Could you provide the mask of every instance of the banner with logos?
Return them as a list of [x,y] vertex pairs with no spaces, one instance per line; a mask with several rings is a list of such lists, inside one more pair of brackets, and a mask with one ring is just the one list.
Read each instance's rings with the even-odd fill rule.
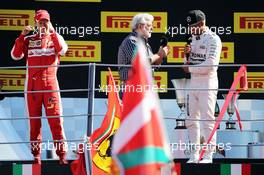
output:
[[66,42],[68,45],[68,49],[65,55],[61,57],[61,61],[70,62],[101,62],[101,42],[99,41],[66,41]]
[[[168,44],[170,48],[170,52],[167,58],[162,64],[169,65],[182,65],[184,60],[184,47],[187,42],[188,31],[185,20],[188,10],[197,9],[195,0],[188,1],[188,8],[182,8],[186,6],[186,2],[158,1],[151,3],[150,1],[118,0],[114,1],[100,0],[42,0],[26,1],[22,3],[18,0],[4,2],[6,5],[1,6],[0,13],[0,24],[1,38],[0,67],[12,66],[21,66],[26,65],[26,59],[19,61],[12,60],[10,53],[16,38],[19,36],[24,26],[28,25],[35,26],[34,17],[35,11],[40,9],[45,9],[49,11],[51,18],[51,22],[56,31],[62,35],[69,47],[65,55],[61,57],[60,64],[79,64],[88,63],[117,64],[118,49],[124,38],[132,31],[131,26],[131,21],[134,15],[142,12],[152,14],[154,17],[152,37],[147,40],[154,53],[157,53],[160,43],[160,38],[165,35],[168,39]],[[238,68],[234,66],[230,66],[230,64],[264,64],[263,54],[264,28],[264,12],[263,10],[264,2],[253,2],[249,1],[244,3],[231,2],[227,0],[224,0],[215,7],[210,5],[206,8],[202,9],[206,15],[206,23],[211,30],[218,34],[222,41],[222,51],[220,60],[220,64],[228,64],[228,67],[219,67],[218,71],[219,87],[224,89],[230,87],[234,74]],[[75,67],[71,68],[61,68],[58,72],[58,77],[61,89],[67,89],[74,88],[78,89],[87,88],[88,67]],[[154,78],[158,86],[164,85],[169,88],[174,88],[171,83],[171,79],[187,77],[182,68],[173,68],[159,68],[156,72]],[[5,85],[4,90],[19,90],[23,89],[23,83],[21,75],[15,73],[11,79],[4,76],[1,78]],[[96,67],[96,87],[98,87],[106,82],[103,72],[108,70],[105,66]],[[261,89],[262,85],[261,75],[256,75],[256,77],[249,78],[249,86],[251,90]],[[263,93],[258,93],[249,91],[249,93],[243,93],[240,98],[255,98],[259,99],[264,98]],[[175,98],[174,91],[160,91],[160,98]],[[85,92],[75,93],[61,93],[65,97],[87,97]],[[250,72],[263,72],[262,67],[249,67]],[[96,97],[105,97],[105,92],[96,92]],[[221,99],[223,92],[219,91],[217,96]],[[118,67],[112,67],[112,70],[117,71]],[[116,79],[119,74],[115,71]],[[208,9],[216,9],[213,11]]]
[[29,25],[34,26],[34,17],[35,11],[33,10],[16,10],[4,9],[0,9],[0,30],[17,30],[21,31],[23,28],[23,26],[25,26]]
[[264,12],[260,13],[251,12],[241,13],[235,12],[234,15],[234,32],[237,33],[264,33]]
[[[247,72],[248,89],[248,91],[243,91],[240,93],[256,93],[261,94],[259,93],[264,93],[264,72]],[[236,76],[237,72],[235,72],[234,74],[234,78]],[[239,83],[238,88],[240,88],[240,84]]]
[[2,90],[8,91],[19,90],[24,90],[24,86],[26,74],[26,71],[24,70],[13,70],[9,69],[11,70],[0,70],[0,80],[2,84],[3,85]]
[[[167,72],[162,72],[158,71],[160,72],[154,72],[153,78],[154,80],[154,89],[152,90],[157,90],[155,91],[163,93],[167,92],[168,82]],[[101,71],[101,75],[100,76],[101,80],[99,88],[100,88],[101,92],[106,92],[108,88],[109,74],[109,72],[107,71]],[[122,88],[121,85],[121,83],[118,72],[116,71],[112,71],[113,76],[115,81],[116,87],[117,85],[116,89],[119,90]],[[139,90],[143,87],[125,87],[125,90],[134,91]]]
[[[168,56],[168,63],[183,63],[184,61],[185,56],[184,51],[184,47],[185,49],[186,42],[169,42],[168,44],[171,50]],[[234,43],[232,42],[223,42],[222,45],[222,50],[220,59],[220,63],[234,63]]]
[[[135,15],[142,12],[116,12],[112,11],[110,12],[102,11],[101,14],[101,32],[130,32],[132,31],[131,26],[131,21],[134,15]],[[167,12],[144,12],[145,13],[149,13],[154,16],[153,27],[153,32],[155,32],[164,33],[167,26]]]

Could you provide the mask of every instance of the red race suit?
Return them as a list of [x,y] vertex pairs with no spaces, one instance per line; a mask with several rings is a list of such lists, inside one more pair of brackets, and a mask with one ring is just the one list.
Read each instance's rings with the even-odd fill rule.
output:
[[[57,79],[57,69],[56,65],[58,65],[60,60],[60,56],[65,54],[68,48],[62,36],[55,32],[51,34],[45,35],[41,37],[37,34],[29,36],[25,36],[21,34],[16,40],[12,50],[11,55],[14,60],[19,60],[26,57],[27,66],[29,66],[27,69],[25,84],[25,91],[36,91],[59,90],[59,85]],[[25,98],[28,114],[30,118],[30,141],[38,141],[38,143],[31,143],[31,151],[35,158],[41,155],[41,148],[40,143],[42,138],[41,133],[41,119],[31,119],[33,118],[42,116],[42,104],[44,105],[46,116],[62,116],[62,106],[61,101],[60,92],[39,92],[35,93],[25,93]],[[49,123],[53,138],[55,140],[65,140],[65,136],[63,126],[63,119],[59,117],[57,118],[48,118],[48,123]],[[62,141],[60,142],[55,142],[56,154],[61,157],[61,156],[65,156],[65,143]],[[30,66],[48,66],[49,67],[30,68]]]

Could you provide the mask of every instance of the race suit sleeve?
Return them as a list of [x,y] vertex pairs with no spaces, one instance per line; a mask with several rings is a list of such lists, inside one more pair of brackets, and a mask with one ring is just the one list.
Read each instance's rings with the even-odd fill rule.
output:
[[52,35],[51,33],[51,38],[54,44],[56,53],[60,54],[58,55],[63,55],[67,52],[68,48],[68,46],[62,36],[55,32]]
[[[210,36],[208,43],[206,54],[206,60],[200,64],[199,64],[200,66],[207,65],[219,65],[220,57],[222,48],[222,44],[220,38],[217,36],[213,36],[215,37]],[[206,67],[189,67],[189,71],[192,73],[199,74],[207,74],[215,69],[217,69],[217,67],[213,66],[210,66]]]
[[23,58],[26,53],[27,49],[27,45],[25,40],[25,36],[21,34],[16,40],[14,45],[11,51],[11,57],[15,60],[19,60]]

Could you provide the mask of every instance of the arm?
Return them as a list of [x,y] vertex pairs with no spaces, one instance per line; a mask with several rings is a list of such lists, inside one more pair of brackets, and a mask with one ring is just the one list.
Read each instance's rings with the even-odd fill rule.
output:
[[33,30],[33,27],[29,25],[30,26],[25,26],[22,31],[19,37],[16,39],[15,44],[12,49],[11,52],[11,57],[15,60],[21,60],[23,58],[27,51],[28,46],[28,42],[25,38],[25,37],[29,32]]
[[[190,44],[187,43],[185,46],[184,51],[184,56],[185,54],[184,61],[184,65],[189,65],[190,64],[189,60],[190,54],[191,49]],[[183,69],[185,73],[191,73],[189,71],[189,67],[185,66],[181,68]]]
[[54,44],[56,53],[60,54],[58,55],[63,55],[67,52],[68,48],[68,46],[62,36],[55,32],[54,32],[51,34],[51,38]]
[[[130,65],[135,55],[136,47],[137,47],[136,42],[137,42],[137,38],[133,36],[131,36],[131,37],[125,40],[120,46],[118,52],[118,64],[123,65]],[[127,79],[128,75],[128,73],[129,67],[120,67],[118,68],[119,72],[119,75],[121,80],[124,81]]]
[[[220,60],[220,56],[222,47],[222,44],[220,38],[217,36],[213,37],[209,37],[211,38],[209,39],[206,53],[206,60],[202,63],[200,64],[201,66],[206,65],[218,65]],[[189,67],[189,71],[192,73],[201,74],[207,74],[211,71],[215,69],[215,67],[211,66],[209,67]]]
[[16,40],[14,45],[11,51],[11,57],[15,60],[19,60],[23,58],[24,56],[24,55],[26,48],[25,39],[24,35],[20,34],[20,35]]
[[49,29],[49,31],[51,38],[52,42],[53,41],[55,48],[56,53],[60,54],[58,55],[63,55],[67,52],[68,48],[68,46],[65,41],[63,37],[56,32],[51,23],[50,21],[48,25]]
[[156,63],[157,65],[161,64],[162,60],[163,57],[158,54],[153,54],[153,55],[150,59],[150,63],[155,65]]
[[25,38],[25,37],[29,32],[33,30],[33,27],[29,25],[27,26],[25,26],[22,31],[20,35],[16,40],[14,45],[11,51],[11,57],[15,60],[19,60],[23,58],[27,51],[27,46],[28,48],[27,44],[28,44]]
[[149,63],[153,64],[158,65],[162,63],[164,57],[165,58],[169,53],[169,47],[167,46],[163,47],[160,47],[158,53],[155,54],[150,58],[151,62]]

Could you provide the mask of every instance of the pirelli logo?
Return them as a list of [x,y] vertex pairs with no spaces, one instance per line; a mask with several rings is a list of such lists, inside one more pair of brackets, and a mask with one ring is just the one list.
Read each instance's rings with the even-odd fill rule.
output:
[[[131,21],[134,15],[135,15],[141,12],[101,12],[101,32],[131,32]],[[166,31],[167,23],[167,12],[147,12],[154,16],[153,28],[153,32],[160,33],[162,33]]]
[[[168,82],[168,76],[167,72],[154,72],[154,85],[156,85],[157,89],[159,88],[158,92],[167,92]],[[101,77],[100,75],[101,80],[100,87],[102,92],[105,92],[109,81],[110,80],[109,73],[108,71],[101,71]],[[120,88],[120,80],[119,75],[117,71],[112,71],[113,76],[115,83],[118,88]]]
[[[169,42],[168,44],[171,49],[171,50],[167,58],[168,63],[183,63],[185,55],[184,54],[184,50],[186,42]],[[220,58],[220,63],[234,63],[234,43],[232,42],[223,42],[222,45],[222,50]]]
[[[101,85],[100,83],[101,90],[104,92],[105,91],[105,87],[109,84],[110,77],[109,75],[109,71],[101,71],[101,77],[100,75],[101,81]],[[119,73],[116,71],[112,71],[112,73],[115,83],[116,86],[120,86],[120,80]]]
[[159,92],[167,92],[168,82],[168,73],[166,72],[154,72],[154,85],[158,85],[156,86],[160,89]]
[[6,10],[0,9],[0,30],[22,30],[23,28],[23,26],[30,25],[34,26],[34,17],[35,11],[33,10]]
[[[248,87],[248,91],[243,91],[240,93],[264,93],[264,72],[247,72]],[[235,77],[237,73],[235,71],[234,76]],[[238,88],[241,88],[239,83]],[[263,91],[260,91],[261,90]]]
[[101,0],[34,0],[37,1],[52,2],[101,2]]
[[65,55],[61,57],[61,61],[70,62],[101,62],[101,42],[99,41],[66,41],[66,42],[68,45],[68,49]]
[[2,82],[3,86],[2,90],[24,90],[24,84],[26,75],[26,71],[24,70],[0,70],[0,81]]
[[234,13],[234,33],[264,33],[264,12],[260,13],[254,13],[248,12],[250,13]]
[[183,63],[184,61],[185,56],[184,51],[184,47],[185,49],[186,42],[169,42],[168,45],[169,46],[171,51],[170,52],[167,58],[167,62],[170,63]]
[[223,42],[222,45],[222,50],[220,58],[220,63],[234,63],[234,42]]

